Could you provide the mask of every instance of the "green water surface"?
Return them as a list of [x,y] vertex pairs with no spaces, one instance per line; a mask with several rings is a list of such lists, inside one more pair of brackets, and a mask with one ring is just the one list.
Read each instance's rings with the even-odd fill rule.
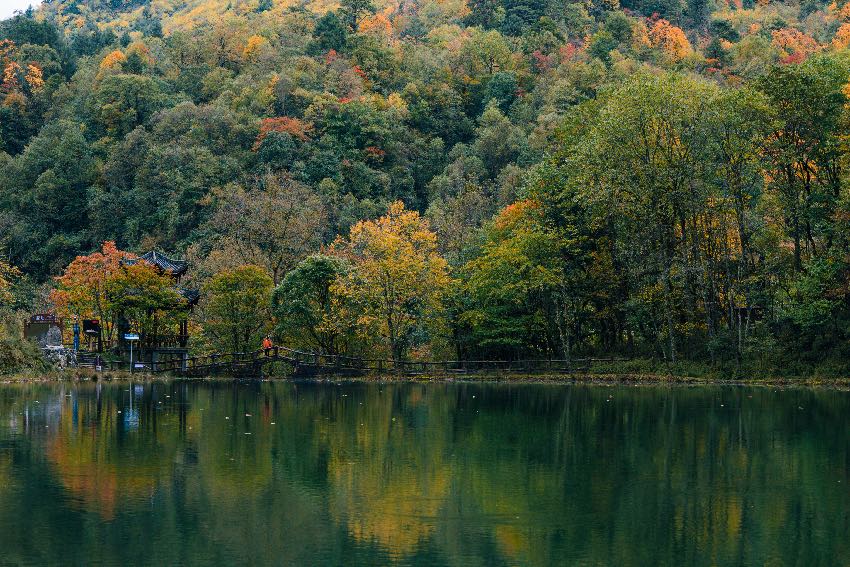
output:
[[729,387],[620,387],[526,384],[207,383],[179,382],[147,384],[11,385],[0,387],[0,565],[649,565],[849,565],[850,559],[850,394],[840,391]]

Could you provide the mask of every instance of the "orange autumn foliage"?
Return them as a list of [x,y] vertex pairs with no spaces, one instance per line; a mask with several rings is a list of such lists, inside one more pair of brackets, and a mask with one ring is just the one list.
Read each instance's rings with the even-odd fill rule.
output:
[[[13,40],[0,40],[0,69],[2,69],[2,82],[0,82],[0,93],[5,94],[2,100],[2,105],[8,108],[12,107],[25,108],[27,101],[26,94],[35,93],[41,90],[44,85],[43,70],[34,62],[26,63],[24,67],[15,60],[17,47]],[[25,94],[27,86],[30,90]]]
[[341,300],[342,309],[350,313],[346,316],[356,321],[362,336],[375,338],[384,343],[394,360],[402,360],[406,355],[407,345],[404,340],[426,314],[438,318],[443,296],[449,285],[448,262],[439,254],[436,234],[431,230],[429,222],[415,211],[407,210],[401,200],[390,204],[386,215],[374,221],[360,221],[352,227],[348,239],[338,237],[329,250],[331,254],[348,260],[353,268],[332,286],[331,292]]
[[836,49],[842,49],[847,48],[850,43],[850,23],[843,23],[836,32],[831,43],[832,47]]
[[361,33],[383,36],[389,38],[393,36],[393,29],[391,21],[383,14],[379,13],[377,14],[363,18],[359,24],[358,28]]
[[772,44],[785,52],[786,56],[785,62],[800,62],[804,60],[814,53],[820,50],[820,46],[814,38],[794,28],[785,28],[772,32]]
[[313,124],[300,120],[299,118],[285,117],[269,118],[263,119],[260,126],[260,131],[253,148],[256,152],[267,135],[273,132],[286,133],[302,141],[307,141],[311,138],[309,136],[313,129]]
[[126,62],[126,57],[122,51],[118,50],[114,50],[104,57],[100,64],[100,70],[112,70]]
[[494,228],[498,231],[508,231],[512,230],[518,225],[534,214],[534,212],[539,210],[540,206],[536,201],[529,199],[526,199],[516,202],[505,207],[494,219]]
[[138,41],[129,45],[127,49],[127,55],[136,54],[145,64],[149,66],[153,65],[155,61],[148,46],[144,42]]
[[652,43],[652,46],[660,49],[677,60],[681,59],[692,53],[693,49],[684,32],[681,28],[673,25],[668,21],[663,19],[658,19],[649,31],[649,37]]
[[242,53],[243,57],[246,61],[254,61],[264,46],[268,44],[268,40],[261,36],[257,35],[251,35],[248,39]]
[[168,318],[176,315],[172,308],[182,306],[185,301],[174,288],[172,279],[157,268],[145,262],[126,263],[136,257],[132,254],[118,249],[113,241],[103,242],[101,251],[85,256],[78,256],[66,269],[62,276],[55,278],[56,287],[49,296],[58,314],[66,317],[91,318],[100,319],[105,339],[112,339],[117,318],[121,315],[136,326],[137,330],[156,332],[157,322],[165,323]]
[[4,66],[8,64],[13,56],[16,49],[14,41],[7,39],[3,39],[5,40],[0,40],[0,65]]
[[7,92],[15,91],[20,85],[19,77],[22,72],[22,70],[19,64],[13,61],[6,65],[3,71],[3,76],[2,89]]
[[81,318],[97,318],[102,321],[107,338],[111,337],[113,318],[110,314],[112,310],[112,302],[109,296],[109,287],[111,280],[117,276],[124,261],[133,258],[132,254],[119,250],[113,241],[103,242],[101,251],[85,256],[78,256],[66,269],[63,275],[56,278],[56,288],[50,293],[50,300],[53,304],[57,313],[66,317],[77,316]]
[[27,65],[26,81],[32,91],[39,91],[44,86],[44,82],[42,70],[36,65],[32,64]]

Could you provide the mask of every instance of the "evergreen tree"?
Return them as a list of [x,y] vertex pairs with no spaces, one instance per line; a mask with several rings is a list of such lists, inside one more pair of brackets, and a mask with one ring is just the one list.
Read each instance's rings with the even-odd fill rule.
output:
[[345,48],[348,41],[348,30],[338,15],[334,12],[328,12],[318,20],[313,32],[313,39],[308,47],[309,52],[315,54],[323,54],[331,50],[342,52]]

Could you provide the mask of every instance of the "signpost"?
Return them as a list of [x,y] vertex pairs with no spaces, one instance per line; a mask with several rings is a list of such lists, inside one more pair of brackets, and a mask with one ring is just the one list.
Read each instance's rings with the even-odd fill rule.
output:
[[75,315],[73,326],[73,349],[75,353],[79,351],[80,343],[80,326]]
[[134,370],[133,351],[133,345],[134,341],[138,341],[140,338],[139,334],[135,333],[125,333],[124,338],[125,340],[130,342],[130,371],[132,374]]

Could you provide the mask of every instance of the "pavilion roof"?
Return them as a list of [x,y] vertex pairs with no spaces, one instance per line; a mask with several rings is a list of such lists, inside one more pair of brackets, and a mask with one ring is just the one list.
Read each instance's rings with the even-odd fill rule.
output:
[[188,270],[188,263],[183,260],[174,260],[162,253],[155,250],[151,250],[135,259],[126,261],[127,265],[132,265],[140,261],[144,261],[173,276],[181,276]]
[[196,305],[200,297],[200,292],[197,290],[182,288],[177,288],[178,293],[184,298],[189,306],[193,306]]

